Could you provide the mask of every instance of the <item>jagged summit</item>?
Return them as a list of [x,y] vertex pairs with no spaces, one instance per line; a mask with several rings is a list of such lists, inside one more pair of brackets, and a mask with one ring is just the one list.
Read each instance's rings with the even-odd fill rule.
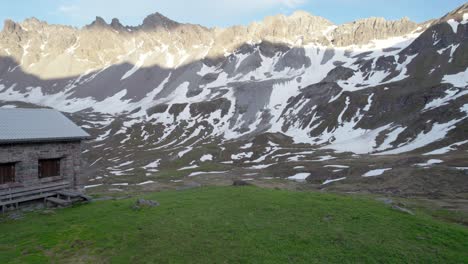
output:
[[[288,16],[282,15],[270,16],[261,21],[245,26],[236,26],[219,29],[177,22],[157,12],[146,17],[139,26],[124,26],[116,17],[109,23],[99,16],[88,25],[80,29],[67,26],[51,25],[34,19],[18,23],[7,19],[0,41],[0,46],[6,47],[0,50],[0,55],[9,56],[16,60],[27,64],[28,71],[44,78],[54,78],[82,74],[91,68],[103,68],[107,65],[120,62],[123,57],[129,56],[128,62],[139,65],[158,65],[169,68],[205,58],[221,58],[234,52],[245,44],[268,42],[282,46],[294,46],[299,47],[312,44],[330,47],[342,47],[367,44],[374,40],[403,36],[414,31],[419,25],[406,19],[391,22],[380,18],[371,18],[341,25],[337,25],[322,17],[312,15],[304,11],[297,11]],[[162,45],[158,51],[169,56],[151,56],[155,43]],[[47,67],[60,68],[65,63],[77,64],[60,71],[47,69]],[[57,60],[56,64],[50,64],[50,59]],[[99,30],[104,34],[96,34]],[[251,62],[261,60],[257,58]],[[72,59],[68,60],[69,55]]]
[[157,29],[162,28],[169,30],[174,28],[182,24],[170,19],[158,12],[157,12],[147,16],[143,21],[143,22],[140,27],[144,30],[153,30]]
[[107,23],[102,17],[98,16],[97,16],[93,22],[88,25],[87,25],[83,28],[88,29],[93,29],[97,30],[104,29],[112,29],[118,31],[122,31],[126,29],[126,27],[121,24],[119,20],[120,19],[114,18],[112,19],[110,24]]
[[99,16],[96,16],[95,20],[90,24],[84,27],[89,28],[105,28],[109,26],[103,18]]
[[39,19],[35,17],[31,17],[26,19],[23,21],[23,24],[47,24],[47,22],[39,20]]
[[3,32],[8,33],[12,33],[18,30],[21,30],[21,28],[17,23],[10,19],[6,19],[4,22]]
[[459,21],[465,19],[463,18],[468,16],[468,15],[466,15],[468,12],[468,3],[465,3],[456,9],[448,13],[439,20],[443,22],[452,19]]
[[115,18],[113,18],[110,25],[113,29],[117,30],[121,30],[125,28],[120,22],[119,19]]

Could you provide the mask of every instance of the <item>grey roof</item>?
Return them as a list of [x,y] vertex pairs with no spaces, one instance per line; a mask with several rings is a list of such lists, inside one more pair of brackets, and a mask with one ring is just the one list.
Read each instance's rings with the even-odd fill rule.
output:
[[18,108],[12,109],[0,109],[0,143],[42,142],[45,141],[59,141],[80,140],[85,139],[91,136],[58,111],[51,109],[22,109]]

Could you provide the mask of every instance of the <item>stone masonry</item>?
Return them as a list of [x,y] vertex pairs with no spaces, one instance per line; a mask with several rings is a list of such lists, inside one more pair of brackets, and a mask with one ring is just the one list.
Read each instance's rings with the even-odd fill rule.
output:
[[[61,181],[68,181],[73,188],[78,188],[84,184],[85,180],[80,172],[81,160],[81,141],[73,141],[75,142],[32,143],[0,145],[0,163],[15,163],[15,168],[16,174],[14,183],[0,185],[0,189],[19,187],[27,187],[42,184]],[[38,174],[39,159],[55,159],[60,157],[60,176],[56,177],[51,177],[39,179]]]

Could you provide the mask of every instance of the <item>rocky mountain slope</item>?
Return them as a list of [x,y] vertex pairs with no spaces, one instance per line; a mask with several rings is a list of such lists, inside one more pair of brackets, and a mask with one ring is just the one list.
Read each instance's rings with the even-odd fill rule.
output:
[[[86,153],[90,166],[103,176],[152,175],[165,168],[175,171],[199,172],[205,165],[212,171],[240,168],[266,170],[273,167],[272,173],[294,173],[277,170],[278,166],[305,167],[310,174],[309,162],[351,158],[359,154],[375,159],[396,154],[439,155],[449,153],[465,155],[468,147],[468,6],[466,4],[441,18],[418,24],[405,18],[397,21],[387,21],[381,18],[371,18],[340,25],[304,12],[268,17],[260,22],[223,29],[178,23],[157,13],[150,15],[137,27],[124,26],[116,18],[109,24],[100,17],[82,29],[65,26],[51,25],[33,18],[20,23],[7,20],[0,36],[0,99],[5,107],[28,104],[52,107],[67,112],[97,138],[87,145]],[[319,174],[351,172],[334,168],[322,173],[323,165]],[[406,164],[412,168],[425,159]],[[457,161],[449,168],[465,165]]]

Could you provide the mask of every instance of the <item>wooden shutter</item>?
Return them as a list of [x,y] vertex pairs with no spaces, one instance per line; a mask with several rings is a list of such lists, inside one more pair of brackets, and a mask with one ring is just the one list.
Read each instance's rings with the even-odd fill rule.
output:
[[39,160],[39,178],[44,178],[51,177],[60,176],[60,159],[41,159],[43,160]]
[[15,182],[15,164],[13,163],[8,163],[4,164],[0,164],[0,184],[4,184],[8,183]]

